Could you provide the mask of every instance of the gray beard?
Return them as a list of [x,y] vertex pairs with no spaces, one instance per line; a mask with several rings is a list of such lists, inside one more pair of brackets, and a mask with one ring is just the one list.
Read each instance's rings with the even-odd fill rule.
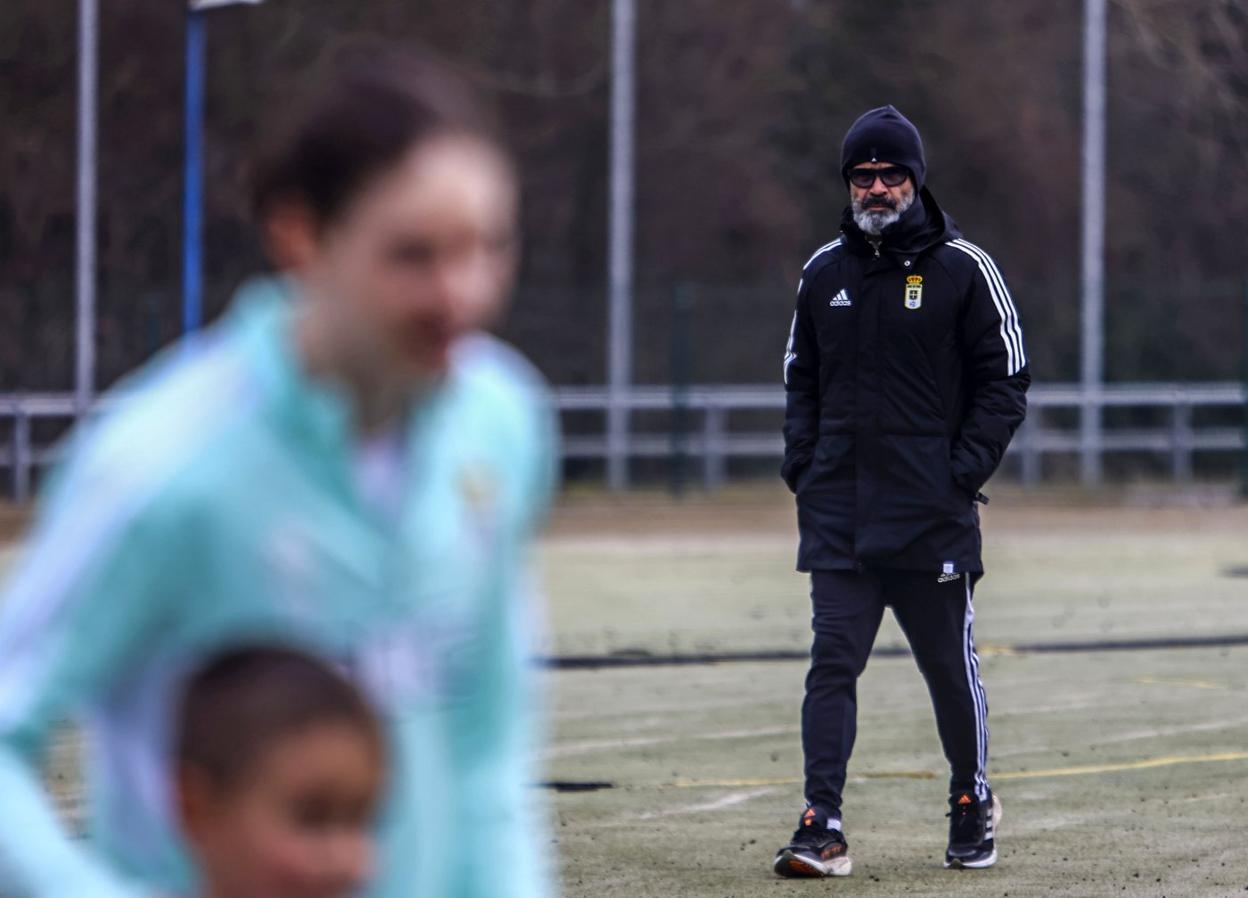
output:
[[893,209],[881,207],[864,208],[862,201],[851,201],[853,219],[856,225],[867,235],[877,237],[881,235],[883,230],[898,221],[903,214],[913,205],[916,193],[912,192],[898,201],[897,208]]

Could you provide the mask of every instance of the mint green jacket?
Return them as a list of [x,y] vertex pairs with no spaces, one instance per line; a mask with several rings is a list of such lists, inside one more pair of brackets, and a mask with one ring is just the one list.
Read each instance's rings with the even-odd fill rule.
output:
[[[529,669],[529,549],[553,489],[556,446],[547,389],[517,354],[486,336],[463,341],[445,381],[413,410],[405,426],[405,479],[396,517],[379,514],[357,496],[351,470],[354,437],[344,396],[301,372],[289,337],[298,308],[278,281],[259,281],[245,288],[224,320],[192,343],[167,353],[130,380],[101,416],[80,428],[43,498],[35,524],[0,596],[0,894],[8,898],[107,898],[195,891],[195,876],[177,832],[169,758],[179,684],[191,668],[226,643],[278,640],[323,652],[354,672],[388,720],[392,744],[388,796],[379,827],[378,877],[366,895],[388,898],[537,898],[548,894],[542,854],[548,849],[529,764],[535,735]],[[73,840],[59,822],[37,775],[52,727],[67,718],[86,729],[89,839]]]

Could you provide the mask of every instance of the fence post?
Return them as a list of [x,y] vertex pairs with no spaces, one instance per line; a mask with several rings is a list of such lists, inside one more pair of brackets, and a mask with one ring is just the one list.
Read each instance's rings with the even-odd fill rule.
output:
[[1039,443],[1041,436],[1041,427],[1040,418],[1043,406],[1035,405],[1025,419],[1020,429],[1021,479],[1024,486],[1030,488],[1038,484],[1041,474],[1041,460]]
[[1193,448],[1192,421],[1192,406],[1176,396],[1172,409],[1171,458],[1171,469],[1172,477],[1176,482],[1187,483],[1192,479],[1193,468],[1192,455]]
[[1243,434],[1244,444],[1241,454],[1241,474],[1240,493],[1242,498],[1248,498],[1248,278],[1245,278],[1244,289],[1244,342],[1242,350],[1244,402],[1243,407]]
[[19,404],[13,407],[14,421],[12,436],[12,492],[15,503],[23,503],[28,500],[30,492],[30,421],[27,413]]
[[688,454],[687,435],[689,420],[689,392],[691,380],[693,346],[691,337],[690,320],[693,301],[693,287],[683,282],[676,285],[673,296],[671,331],[671,379],[672,401],[671,428],[670,493],[678,498],[684,494],[688,477]]
[[607,370],[610,401],[607,412],[607,485],[613,493],[627,488],[629,481],[630,406],[624,402],[633,382],[633,338],[635,190],[636,59],[636,0],[613,0],[611,5],[610,92],[608,236],[608,295]]
[[712,397],[708,397],[704,415],[703,449],[704,475],[704,485],[707,491],[717,489],[725,481],[724,448],[723,442],[725,430],[726,410]]

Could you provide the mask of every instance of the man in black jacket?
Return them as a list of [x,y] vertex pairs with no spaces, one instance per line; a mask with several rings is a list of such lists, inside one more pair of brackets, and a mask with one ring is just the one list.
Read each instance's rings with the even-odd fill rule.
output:
[[804,266],[784,366],[787,401],[783,477],[796,495],[800,536],[798,570],[811,572],[814,640],[802,714],[806,810],[790,843],[778,852],[773,869],[783,876],[848,875],[851,866],[841,820],[842,791],[856,730],[856,681],[865,666],[886,605],[892,607],[930,690],[943,749],[950,766],[950,830],[945,867],[983,868],[996,862],[994,831],[1001,809],[987,782],[987,709],[972,632],[972,592],[982,572],[977,502],[1025,413],[1029,374],[1017,312],[1000,271],[987,252],[967,241],[924,186],[926,163],[918,130],[892,106],[870,110],[855,122],[844,140],[841,170],[851,193],[839,237],[819,249]]

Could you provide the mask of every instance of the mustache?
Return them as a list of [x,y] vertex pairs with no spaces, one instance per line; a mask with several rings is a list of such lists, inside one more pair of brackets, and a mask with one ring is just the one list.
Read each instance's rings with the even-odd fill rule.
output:
[[895,210],[897,205],[890,197],[877,197],[867,196],[861,203],[863,209],[868,210],[878,208],[891,210]]

